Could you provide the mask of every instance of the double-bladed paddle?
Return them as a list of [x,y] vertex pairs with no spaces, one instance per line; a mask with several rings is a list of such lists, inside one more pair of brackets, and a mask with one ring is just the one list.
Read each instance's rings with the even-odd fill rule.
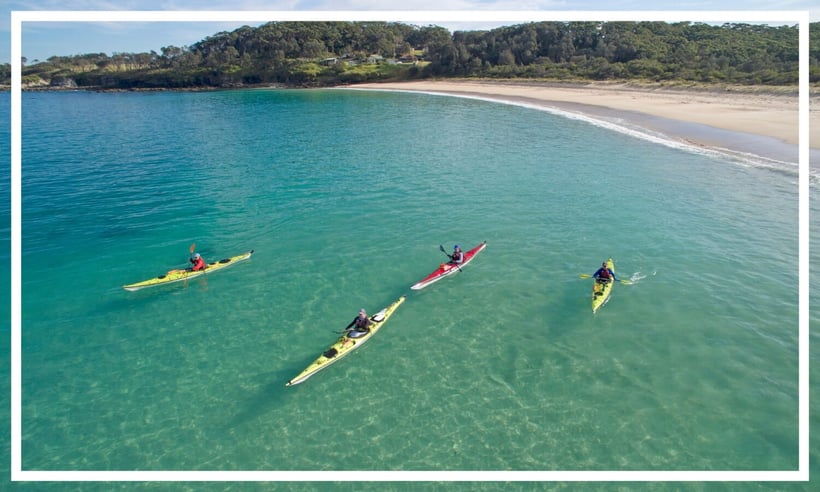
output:
[[[619,279],[621,280],[616,280],[626,285],[632,284],[632,281],[623,279]],[[588,278],[592,278],[593,276],[589,274],[580,274],[580,278],[584,279]]]

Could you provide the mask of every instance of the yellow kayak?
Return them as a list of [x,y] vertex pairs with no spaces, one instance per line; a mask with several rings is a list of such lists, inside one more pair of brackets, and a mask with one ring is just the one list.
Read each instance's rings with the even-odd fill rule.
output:
[[134,291],[144,288],[168,284],[197,277],[201,275],[225,268],[243,260],[250,258],[254,251],[250,251],[230,258],[223,259],[212,263],[207,264],[205,269],[196,271],[192,271],[189,269],[178,269],[170,270],[165,274],[143,281],[122,286],[125,290]]
[[[592,311],[594,313],[608,301],[615,281],[611,280],[605,283],[601,283],[594,279],[592,298]],[[615,269],[612,257],[607,260],[607,267],[614,273]]]
[[356,338],[351,338],[344,334],[328,349],[324,352],[312,363],[305,369],[295,377],[288,382],[285,386],[292,386],[303,382],[313,375],[342,358],[361,346],[377,333],[395,311],[405,300],[406,296],[402,296],[385,308],[370,317],[370,320],[374,322],[368,333]]

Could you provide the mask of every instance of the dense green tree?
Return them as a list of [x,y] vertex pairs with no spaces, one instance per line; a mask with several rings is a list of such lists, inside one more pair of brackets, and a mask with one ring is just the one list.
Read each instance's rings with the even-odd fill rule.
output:
[[[46,61],[23,65],[23,76],[33,83],[73,80],[80,87],[108,88],[219,87],[253,84],[328,85],[369,80],[401,79],[435,76],[524,77],[603,80],[628,79],[745,84],[796,84],[798,76],[798,27],[739,24],[714,25],[685,22],[536,22],[485,30],[451,32],[439,26],[418,26],[386,22],[270,22],[255,28],[245,26],[230,32],[219,32],[187,47],[166,46],[148,53],[94,53],[69,56],[53,56]],[[810,24],[810,79],[814,84],[820,81],[820,24]],[[9,84],[10,68],[0,65],[0,84]],[[408,55],[419,64],[397,64],[399,58]]]

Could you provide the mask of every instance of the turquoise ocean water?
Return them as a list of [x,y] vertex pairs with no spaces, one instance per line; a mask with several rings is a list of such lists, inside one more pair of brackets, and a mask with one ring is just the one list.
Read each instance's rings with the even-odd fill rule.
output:
[[[529,108],[434,95],[336,90],[255,90],[205,93],[27,93],[23,95],[22,268],[22,461],[24,470],[790,470],[798,467],[798,201],[796,168],[778,168],[668,146],[582,121]],[[361,307],[374,312],[404,294],[408,300],[366,346],[299,386],[283,386],[329,346]],[[255,249],[251,260],[185,283],[126,293],[120,286],[185,266],[191,243],[209,262]],[[471,248],[485,239],[489,245],[464,271],[418,292],[408,289],[445,259],[438,246]],[[616,285],[609,303],[593,316],[588,275],[610,255],[626,285]],[[84,490],[95,485],[57,484],[53,489]],[[737,486],[714,484],[709,490],[735,490]],[[10,228],[3,222],[3,241],[8,245]],[[798,491],[807,484],[780,485]]]

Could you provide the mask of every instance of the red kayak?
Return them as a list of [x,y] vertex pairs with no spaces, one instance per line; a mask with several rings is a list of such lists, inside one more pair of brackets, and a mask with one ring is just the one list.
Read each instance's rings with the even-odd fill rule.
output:
[[[483,242],[469,251],[464,252],[463,262],[461,264],[457,265],[449,263],[442,263],[439,268],[419,282],[415,284],[410,288],[413,290],[419,290],[443,278],[459,271],[471,261],[475,255],[476,255],[486,247],[486,241]],[[444,251],[442,246],[442,251]]]

